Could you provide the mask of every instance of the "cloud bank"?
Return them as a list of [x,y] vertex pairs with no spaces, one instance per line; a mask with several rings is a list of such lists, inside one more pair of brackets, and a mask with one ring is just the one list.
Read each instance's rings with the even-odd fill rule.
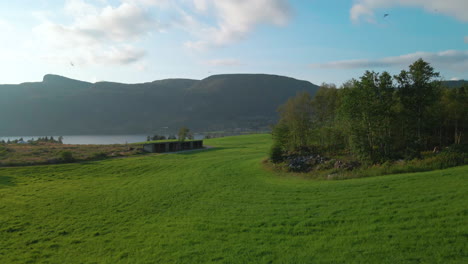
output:
[[362,69],[385,68],[395,67],[404,68],[420,58],[425,60],[436,66],[436,68],[449,68],[459,72],[468,70],[468,50],[465,51],[451,50],[439,52],[417,52],[404,55],[371,60],[366,59],[350,60],[336,61],[323,63],[311,64],[312,68],[341,69]]
[[58,61],[60,57],[66,57],[81,64],[110,64],[127,65],[143,59],[147,53],[140,45],[141,41],[151,35],[169,30],[183,30],[191,35],[192,40],[188,40],[183,44],[188,48],[196,50],[225,46],[244,39],[259,25],[267,24],[277,26],[283,26],[290,20],[291,10],[288,0],[121,0],[113,5],[106,1],[74,0],[67,0],[63,8],[63,14],[69,18],[67,23],[51,21],[44,13],[40,16],[41,23],[33,29],[39,39],[50,47],[50,53],[55,53],[57,58],[50,55],[46,58]]

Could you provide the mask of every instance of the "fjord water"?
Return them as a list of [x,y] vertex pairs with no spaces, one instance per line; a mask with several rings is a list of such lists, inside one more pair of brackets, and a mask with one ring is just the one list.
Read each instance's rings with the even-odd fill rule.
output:
[[[135,134],[131,135],[75,135],[63,136],[63,144],[97,144],[99,145],[104,144],[119,144],[132,143],[143,142],[147,140],[147,135],[143,134]],[[14,137],[0,137],[0,141],[5,140],[5,141],[12,140],[16,140],[22,138],[26,141],[32,139],[36,139],[40,137],[46,137],[44,136],[18,136]],[[205,135],[201,134],[196,134],[194,139],[203,139]],[[52,136],[56,139],[60,136]]]
[[[139,134],[133,135],[75,135],[63,136],[63,143],[66,144],[116,144],[133,143],[142,142],[146,140],[147,135]],[[14,140],[22,138],[26,141],[32,139],[36,139],[40,137],[46,137],[44,136],[18,136],[14,137],[0,137],[0,141],[3,140],[7,141],[8,140]],[[60,136],[53,136],[56,140]]]

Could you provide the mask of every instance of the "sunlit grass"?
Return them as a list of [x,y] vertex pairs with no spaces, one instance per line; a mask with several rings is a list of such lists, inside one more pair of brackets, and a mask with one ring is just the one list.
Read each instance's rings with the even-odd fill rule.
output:
[[261,162],[267,155],[271,141],[269,135],[255,135],[206,140],[206,144],[217,148],[186,153],[143,156],[84,163],[47,166],[0,169],[0,263],[249,263],[467,263],[468,235],[467,214],[468,166],[430,172],[395,175],[340,181],[319,181],[283,174],[277,174],[264,169]]

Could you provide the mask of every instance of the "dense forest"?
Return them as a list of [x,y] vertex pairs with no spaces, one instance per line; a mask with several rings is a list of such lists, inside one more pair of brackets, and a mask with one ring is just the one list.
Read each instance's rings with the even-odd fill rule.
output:
[[[291,168],[306,171],[313,169],[318,163],[315,155],[329,157],[342,157],[360,164],[381,164],[392,161],[421,159],[427,156],[450,151],[459,153],[452,155],[448,165],[458,165],[468,162],[466,153],[468,140],[466,134],[468,127],[468,85],[463,82],[461,87],[444,87],[439,75],[430,64],[420,59],[410,65],[408,70],[402,70],[398,75],[392,76],[387,72],[379,73],[367,70],[358,80],[354,79],[346,83],[339,89],[333,85],[323,84],[314,97],[307,93],[301,93],[290,99],[279,108],[281,118],[273,130],[274,145],[271,152],[271,160],[276,163],[285,162]],[[315,157],[308,159],[303,157]]]

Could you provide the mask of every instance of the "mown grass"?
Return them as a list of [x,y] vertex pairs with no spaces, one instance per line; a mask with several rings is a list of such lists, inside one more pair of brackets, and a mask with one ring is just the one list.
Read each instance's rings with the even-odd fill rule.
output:
[[261,161],[266,156],[271,142],[269,135],[254,135],[207,140],[206,144],[218,148],[187,153],[134,157],[76,164],[0,169],[0,263],[466,263],[468,259],[468,207],[468,166],[423,173],[404,174],[340,181],[316,181],[270,172],[263,168]]

